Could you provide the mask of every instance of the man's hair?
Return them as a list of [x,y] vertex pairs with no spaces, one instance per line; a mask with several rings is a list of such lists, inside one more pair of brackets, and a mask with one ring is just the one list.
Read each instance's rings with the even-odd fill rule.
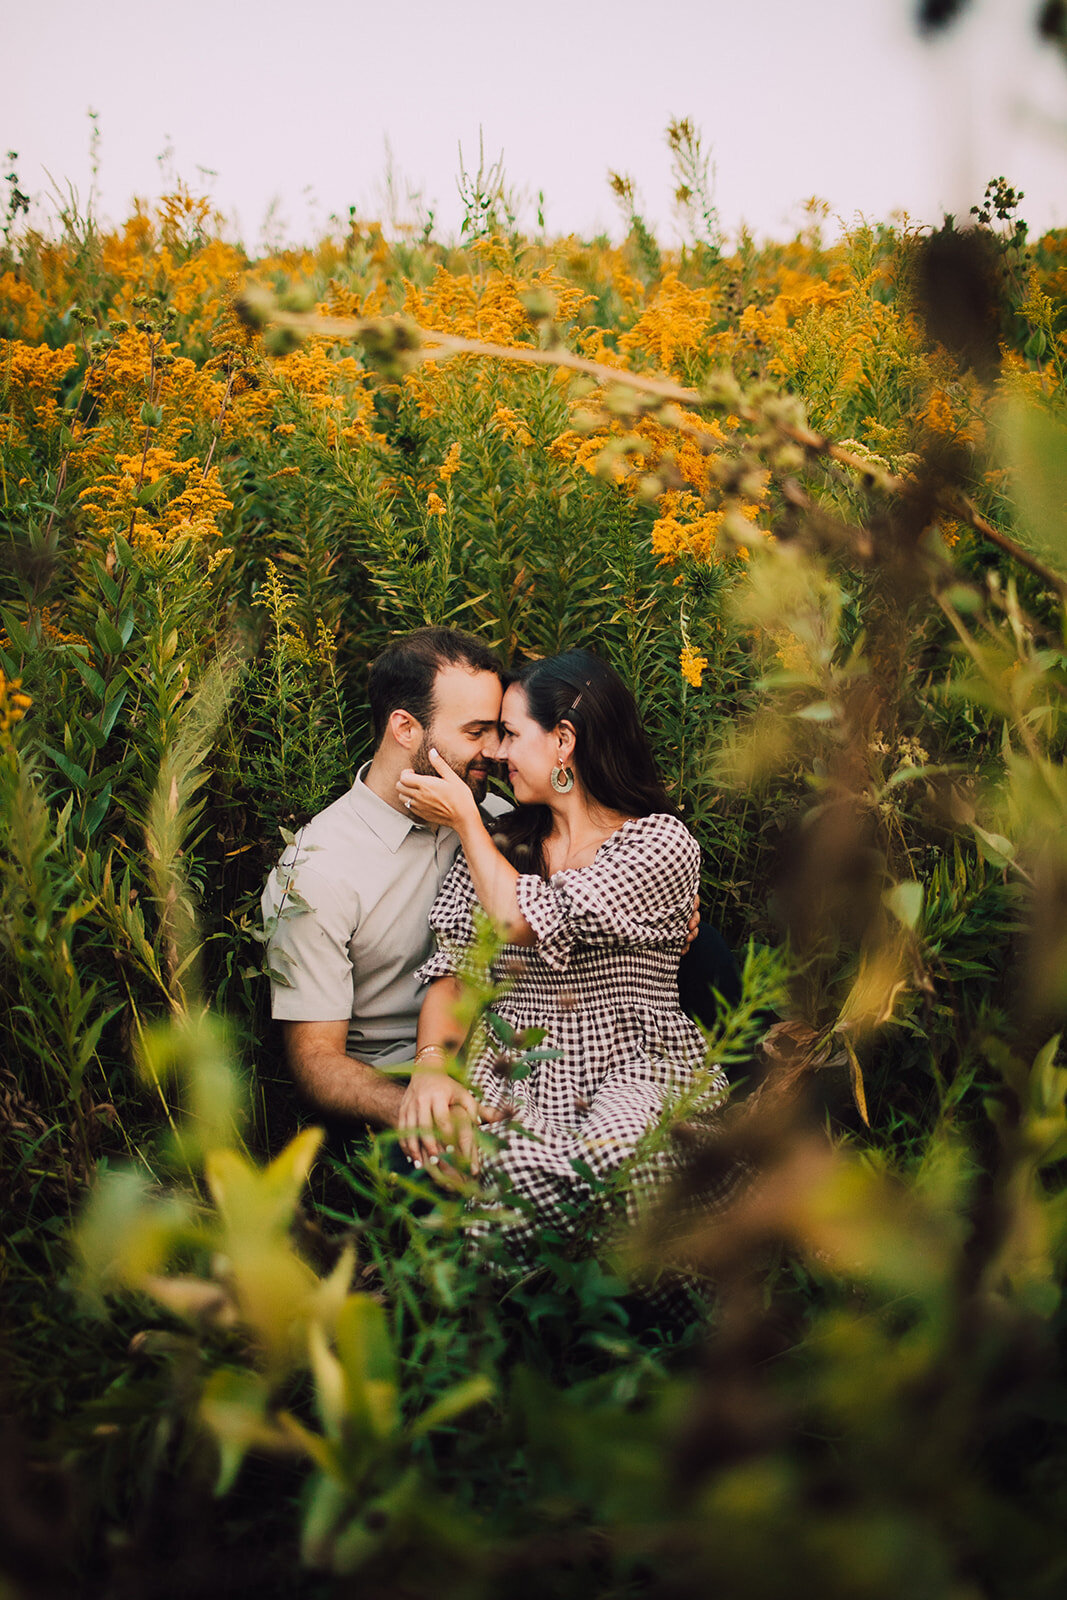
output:
[[476,638],[458,629],[425,626],[391,642],[370,667],[368,691],[376,747],[381,743],[393,710],[405,710],[426,729],[431,725],[434,711],[434,687],[437,674],[444,666],[460,666],[472,671],[488,671],[502,679],[502,669],[494,653]]

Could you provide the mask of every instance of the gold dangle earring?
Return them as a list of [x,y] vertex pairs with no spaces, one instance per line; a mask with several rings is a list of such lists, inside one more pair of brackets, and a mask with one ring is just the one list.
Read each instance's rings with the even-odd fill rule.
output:
[[559,794],[567,794],[573,789],[575,781],[573,770],[569,766],[565,766],[561,754],[557,766],[550,771],[550,782],[554,791]]

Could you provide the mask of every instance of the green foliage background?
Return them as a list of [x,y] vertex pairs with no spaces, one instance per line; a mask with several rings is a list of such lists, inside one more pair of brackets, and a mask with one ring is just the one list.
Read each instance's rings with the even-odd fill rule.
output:
[[[20,229],[15,179],[0,258],[0,485],[4,534],[0,727],[0,986],[5,1412],[4,1578],[9,1593],[346,1592],[681,1594],[1051,1595],[1063,1590],[1064,1073],[1057,1044],[1065,1002],[1064,557],[1067,237],[1030,241],[1001,179],[975,225],[919,234],[866,225],[831,243],[816,212],[792,241],[726,248],[696,132],[680,122],[669,137],[688,196],[688,243],[672,252],[652,238],[625,177],[615,183],[629,230],[625,243],[519,237],[499,174],[469,175],[463,246],[353,224],[313,248],[253,262],[222,236],[207,204],[181,190],[113,232],[68,212],[50,237]],[[683,1187],[637,1236],[584,1260],[546,1236],[539,1269],[505,1291],[464,1254],[458,1199],[427,1200],[374,1146],[317,1156],[315,1134],[298,1135],[267,1013],[256,902],[282,835],[345,788],[368,749],[366,666],[389,636],[426,621],[462,624],[513,657],[593,643],[635,687],[666,776],[704,850],[703,909],[748,956],[743,1006],[711,1045],[740,1079],[737,1111],[711,1143],[677,1115],[691,1158]],[[628,1280],[647,1261],[683,1263],[710,1287],[710,1311],[673,1320]],[[752,1174],[725,1215],[698,1204],[727,1165]],[[943,314],[972,280],[985,286],[970,323]],[[761,1064],[750,1057],[772,1006],[784,1020]]]

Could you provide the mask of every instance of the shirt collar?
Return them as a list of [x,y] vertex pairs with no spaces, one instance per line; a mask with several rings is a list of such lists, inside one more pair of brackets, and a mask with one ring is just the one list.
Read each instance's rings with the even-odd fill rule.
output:
[[392,807],[366,786],[364,777],[370,766],[368,761],[358,771],[355,782],[349,792],[348,799],[360,817],[390,851],[395,854],[410,831],[429,832],[427,828],[416,819],[406,816]]
[[[358,771],[355,782],[349,791],[347,798],[361,818],[392,853],[396,853],[410,831],[432,835],[434,831],[416,818],[407,816],[396,810],[366,786],[364,779],[371,763],[367,761]],[[478,806],[484,821],[491,824],[501,812],[511,811],[511,806],[496,796],[490,796]],[[447,835],[451,830],[443,826],[437,832]]]

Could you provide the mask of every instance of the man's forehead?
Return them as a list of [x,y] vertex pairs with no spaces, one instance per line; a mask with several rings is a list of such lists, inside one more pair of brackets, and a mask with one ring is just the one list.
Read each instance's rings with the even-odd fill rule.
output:
[[499,677],[494,672],[470,669],[455,663],[439,668],[434,681],[434,700],[435,716],[459,724],[476,721],[495,722],[499,719],[502,687]]

